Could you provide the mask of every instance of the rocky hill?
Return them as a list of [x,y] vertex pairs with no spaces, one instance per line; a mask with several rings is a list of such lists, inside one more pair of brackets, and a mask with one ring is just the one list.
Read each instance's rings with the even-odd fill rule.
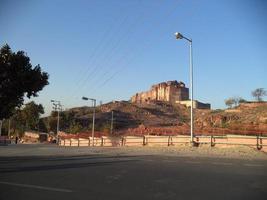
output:
[[[151,102],[148,104],[133,104],[126,101],[116,101],[98,106],[96,109],[96,130],[99,131],[109,133],[111,118],[111,113],[113,110],[114,122],[114,130],[115,134],[121,134],[138,135],[147,134],[162,135],[167,134],[171,135],[180,134],[189,134],[190,124],[190,110],[182,105],[178,105],[174,106],[165,102]],[[195,110],[195,133],[200,134],[215,134],[219,135],[226,134],[267,134],[267,103],[263,102],[264,103],[243,103],[234,109],[218,110]],[[72,113],[74,118],[83,126],[90,126],[92,119],[92,108],[86,107],[77,107],[64,112]]]
[[251,102],[249,103],[242,103],[234,109],[218,110],[212,110],[207,112],[203,112],[199,109],[196,113],[196,119],[195,123],[200,130],[202,129],[219,128],[223,129],[226,132],[242,133],[247,134],[254,133],[256,134],[267,133],[267,103],[265,102],[255,103],[257,102]]
[[[117,101],[101,105],[96,108],[96,127],[100,129],[106,126],[110,125],[112,112],[113,110],[114,125],[117,130],[129,128],[133,128],[137,127],[141,125],[149,127],[154,126],[175,126],[183,124],[188,121],[188,114],[187,109],[183,106],[177,106],[173,107],[171,104],[160,102],[153,102],[149,104],[145,104],[141,105],[137,104],[133,104],[126,101]],[[89,107],[77,107],[64,112],[66,116],[72,113],[72,115],[77,121],[86,126],[91,123],[92,117],[93,109]]]

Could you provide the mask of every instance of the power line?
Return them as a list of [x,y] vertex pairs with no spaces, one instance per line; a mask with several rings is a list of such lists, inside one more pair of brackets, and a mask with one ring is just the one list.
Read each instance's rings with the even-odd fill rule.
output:
[[[119,69],[106,79],[103,83],[99,85],[100,86],[96,88],[91,92],[93,93],[98,89],[102,88],[104,86],[111,80],[119,73],[125,69],[127,68],[125,66],[121,66]],[[173,8],[167,13],[166,17],[172,14],[177,8],[176,5],[175,7],[171,7]],[[151,45],[151,41],[150,43],[147,43],[144,49],[149,47]],[[163,34],[164,33],[160,34],[163,35]],[[148,28],[147,31],[148,33]],[[139,53],[140,55],[140,50]],[[107,74],[106,72],[105,74]],[[129,65],[129,62],[128,63]]]
[[[123,35],[123,36],[119,38],[111,48],[111,53],[110,53],[104,57],[104,59],[107,63],[108,62],[108,58],[111,58],[112,56],[116,51],[116,49],[118,49],[123,40],[128,39],[132,33],[132,30],[134,30],[138,24],[138,23],[142,18],[145,13],[145,11],[141,14],[143,15],[139,15],[133,23],[129,25],[127,30]],[[88,85],[88,81],[92,79],[89,79],[100,69],[99,65],[100,64],[96,65],[91,74],[88,75],[83,81],[83,83],[87,83]],[[80,88],[81,89],[85,87],[86,85],[87,84],[83,84]]]
[[[89,61],[92,61],[92,66],[94,66],[97,61],[97,60],[101,60],[99,59],[97,59],[97,55],[104,52],[104,55],[109,53],[108,50],[107,46],[111,46],[111,50],[113,51],[113,49],[117,46],[118,42],[120,42],[121,39],[114,44],[114,42],[112,46],[112,38],[114,38],[115,34],[117,34],[122,30],[123,24],[125,24],[127,21],[128,16],[127,16],[123,18],[123,19],[119,25],[119,27],[117,31],[114,29],[117,27],[113,26],[114,32],[110,31],[106,32],[111,34],[104,34],[103,36],[102,43],[103,45],[101,46],[105,47],[104,50],[104,51],[100,48],[98,48],[98,53],[99,54],[95,53],[96,56],[91,60]],[[79,84],[75,84],[77,85],[77,88],[84,87],[84,83],[93,75],[90,74],[94,74],[97,69],[99,64],[91,69],[88,67],[85,73],[86,78],[82,78],[79,80],[78,81]],[[74,95],[77,91],[76,89],[75,89],[72,95]],[[104,41],[107,40],[107,41],[105,44]],[[119,18],[121,18],[120,16]],[[87,73],[87,77],[86,75]]]
[[[125,38],[129,39],[128,38],[133,35],[131,30],[129,30],[131,29],[127,30],[125,37]],[[129,52],[133,49],[128,49],[128,52],[126,53],[124,51],[124,54],[120,59],[117,60],[121,62],[122,60],[123,62],[123,58],[125,58],[128,56],[124,56],[129,54],[127,53]],[[139,21],[137,20],[128,28],[132,28],[133,29],[137,27]],[[141,16],[140,14],[139,16],[140,17],[136,19],[142,19],[143,15],[146,13],[145,9],[144,11]],[[111,68],[109,69],[105,72],[104,71],[104,75],[105,75],[111,71],[112,70]],[[88,82],[92,81],[94,79],[89,79],[89,78],[88,76],[87,83],[88,85]],[[113,55],[115,51],[114,50],[113,54],[111,54],[110,56],[111,58],[111,55]],[[118,50],[119,45],[117,48]],[[160,6],[160,4],[157,5]],[[121,39],[120,42],[122,41]],[[144,24],[144,21],[143,22]]]
[[[125,69],[126,69],[127,64],[123,66],[122,66],[116,71],[106,78],[99,86],[94,88],[94,90],[92,90],[92,94],[93,93],[98,89],[102,88],[104,86],[111,80],[119,73]],[[114,69],[112,68],[110,68],[103,73],[101,77],[103,80],[103,76],[107,75],[108,74],[112,71],[114,71]],[[116,63],[120,63],[125,60],[123,59],[126,58],[127,58],[128,54],[129,53],[125,54],[119,59],[117,60],[120,61]],[[148,48],[151,43],[151,41],[149,44],[148,40],[145,40],[146,45],[142,48],[144,49]],[[177,10],[177,6],[173,6],[170,12],[167,13],[167,16],[169,16],[176,8]],[[133,49],[128,49],[127,53],[128,52],[129,52]],[[148,30],[147,28],[146,33],[148,33],[149,29]],[[137,55],[141,53],[139,52],[138,52]],[[134,57],[132,56],[131,58],[133,59]],[[128,64],[130,63],[128,59]],[[102,68],[102,72],[103,70],[105,68]],[[94,73],[96,73],[95,71]],[[91,74],[90,76],[92,76]],[[114,45],[113,46],[114,48]],[[115,66],[115,63],[114,64]]]

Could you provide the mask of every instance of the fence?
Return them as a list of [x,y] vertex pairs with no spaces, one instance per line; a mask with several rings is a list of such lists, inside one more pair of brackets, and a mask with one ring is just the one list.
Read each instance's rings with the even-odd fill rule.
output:
[[[59,143],[60,146],[105,146],[103,147],[114,146],[152,146],[156,145],[165,146],[171,146],[175,145],[180,144],[190,143],[190,136],[179,135],[175,136],[151,136],[148,135],[140,137],[136,136],[112,137],[105,136],[101,137],[94,137],[94,145],[93,144],[92,136],[86,139],[82,138],[74,139],[68,139],[60,138]],[[212,147],[216,145],[244,145],[251,146],[255,147],[260,150],[261,149],[267,150],[267,137],[259,136],[252,136],[230,135],[224,136],[194,136],[194,144],[198,145],[201,144],[207,144]]]
[[0,136],[0,145],[6,145],[11,144],[11,140],[6,136]]

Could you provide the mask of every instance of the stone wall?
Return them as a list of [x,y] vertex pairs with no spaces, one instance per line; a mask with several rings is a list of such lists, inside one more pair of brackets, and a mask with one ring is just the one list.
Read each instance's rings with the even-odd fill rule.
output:
[[163,82],[152,86],[150,90],[145,92],[138,93],[131,98],[131,102],[134,103],[147,103],[152,100],[155,101],[164,101],[169,102],[175,104],[177,100],[178,101],[188,100],[189,98],[189,89],[184,86],[186,85],[182,82],[173,81],[169,81],[167,82]]
[[[210,109],[211,107],[212,106],[208,103],[203,103],[196,100],[193,100],[193,108],[202,109]],[[191,100],[187,100],[183,101],[176,101],[176,103],[182,104],[186,106],[187,107],[191,107]]]
[[[189,97],[189,90],[182,81],[179,82],[175,80],[176,81],[168,81],[153,85],[149,91],[137,93],[133,96],[131,98],[131,102],[134,103],[148,103],[151,101],[163,101],[168,102],[172,104],[177,104],[177,103],[185,105],[186,107],[190,107],[191,103]],[[204,103],[194,100],[193,103],[193,108],[202,109],[210,109],[211,105],[208,103]]]

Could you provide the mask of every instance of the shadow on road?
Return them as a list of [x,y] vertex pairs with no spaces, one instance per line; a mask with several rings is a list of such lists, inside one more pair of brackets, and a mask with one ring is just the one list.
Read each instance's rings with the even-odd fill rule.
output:
[[[36,156],[30,156],[28,157],[10,157],[8,158],[0,157],[0,162],[2,166],[0,168],[0,174],[6,173],[19,172],[25,172],[42,171],[62,169],[69,169],[98,166],[97,167],[116,164],[121,163],[136,162],[140,160],[136,159],[131,159],[137,157],[135,156],[85,156],[79,156],[57,157],[50,157],[44,156],[46,157]],[[28,166],[19,166],[27,163]],[[117,160],[119,159],[125,159],[123,160]],[[46,162],[49,161],[49,164]]]

